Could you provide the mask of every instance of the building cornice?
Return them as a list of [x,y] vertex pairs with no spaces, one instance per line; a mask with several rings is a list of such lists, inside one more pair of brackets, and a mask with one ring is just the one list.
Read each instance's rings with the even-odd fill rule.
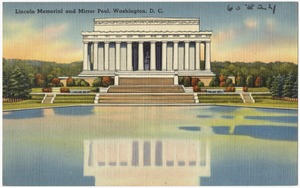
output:
[[101,19],[98,18],[94,19],[94,23],[96,26],[103,25],[199,25],[200,21],[199,18],[99,18]]

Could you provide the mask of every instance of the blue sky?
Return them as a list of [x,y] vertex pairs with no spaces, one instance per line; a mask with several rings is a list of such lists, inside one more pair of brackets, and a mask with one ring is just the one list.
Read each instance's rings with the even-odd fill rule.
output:
[[[292,2],[288,3],[270,2],[263,3],[255,2],[251,3],[239,2],[230,3],[222,2],[218,3],[212,2],[178,2],[174,3],[170,2],[157,2],[149,3],[145,2],[123,3],[110,2],[74,3],[39,3],[35,2],[31,3],[9,3],[7,2],[3,4],[3,54],[4,58],[35,59],[49,61],[55,61],[61,63],[68,63],[75,61],[82,60],[82,39],[81,32],[93,30],[93,18],[128,17],[185,17],[200,18],[200,26],[201,30],[213,30],[212,43],[212,61],[243,61],[247,62],[260,61],[266,62],[279,61],[286,61],[298,63],[298,2]],[[63,9],[63,11],[77,9],[95,10],[95,13],[91,14],[78,13],[74,14],[16,14],[15,10],[35,10],[37,9]],[[146,14],[117,14],[112,12],[107,14],[98,14],[96,9],[114,9],[112,8],[129,9],[144,9],[148,11]],[[148,13],[150,8],[157,9],[162,9],[165,13]],[[248,10],[246,5],[254,4],[253,10]],[[260,4],[268,10],[257,9]],[[275,5],[275,14],[269,7],[269,3],[273,9]],[[232,11],[228,11],[228,6],[233,8]]]

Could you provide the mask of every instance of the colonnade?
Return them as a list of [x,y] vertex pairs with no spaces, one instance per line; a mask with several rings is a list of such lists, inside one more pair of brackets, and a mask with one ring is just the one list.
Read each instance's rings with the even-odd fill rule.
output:
[[156,41],[151,40],[147,41],[98,41],[88,42],[84,41],[83,48],[83,70],[90,71],[168,71],[173,71],[177,70],[188,71],[200,70],[201,53],[202,43],[204,50],[204,55],[205,69],[210,71],[211,67],[210,62],[211,48],[210,41],[202,41],[198,40],[194,41]]

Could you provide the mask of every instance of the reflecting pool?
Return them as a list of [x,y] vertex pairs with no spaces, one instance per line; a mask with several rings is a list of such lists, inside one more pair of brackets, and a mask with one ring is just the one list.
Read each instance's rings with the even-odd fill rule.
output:
[[3,112],[3,184],[12,186],[23,185],[29,186],[38,185],[66,185],[70,186],[81,185],[225,185],[296,185],[298,177],[297,164],[298,117],[297,110],[212,106],[181,107],[177,106],[152,106],[148,107],[138,106],[80,106]]

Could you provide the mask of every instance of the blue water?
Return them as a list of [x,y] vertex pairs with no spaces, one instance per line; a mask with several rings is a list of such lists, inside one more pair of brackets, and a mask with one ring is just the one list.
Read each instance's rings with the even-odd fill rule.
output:
[[297,110],[263,109],[219,106],[203,107],[106,107],[82,106],[78,107],[65,107],[49,109],[23,110],[3,113],[3,184],[11,186],[66,186],[75,186],[79,185],[91,186],[95,184],[95,178],[91,176],[83,176],[83,166],[83,141],[90,140],[127,138],[146,139],[163,139],[176,140],[185,139],[198,140],[208,139],[212,143],[208,146],[210,153],[210,166],[211,172],[209,177],[199,177],[200,185],[296,185],[298,176],[297,165],[297,143],[298,139]]

